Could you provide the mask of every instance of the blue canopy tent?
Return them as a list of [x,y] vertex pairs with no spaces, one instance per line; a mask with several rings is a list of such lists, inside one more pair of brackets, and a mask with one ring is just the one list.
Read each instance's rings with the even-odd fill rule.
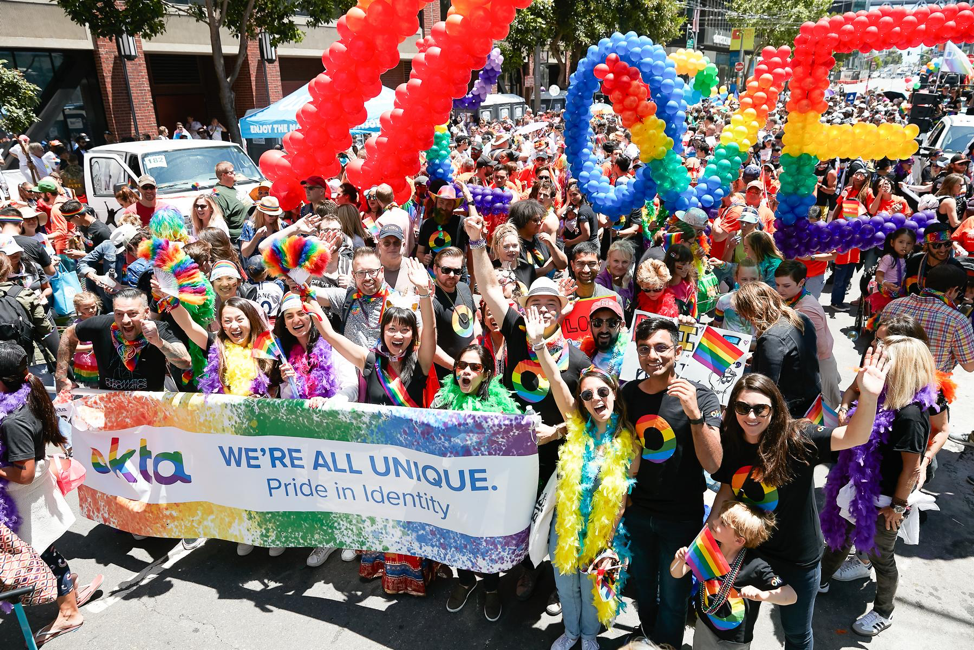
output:
[[[250,114],[240,120],[241,137],[249,139],[279,139],[288,133],[298,128],[296,113],[305,104],[311,101],[307,83],[301,88],[271,105]],[[351,134],[364,134],[377,133],[380,129],[379,118],[385,111],[394,109],[395,91],[384,86],[378,96],[366,102],[365,106],[368,117],[366,122],[351,130]]]

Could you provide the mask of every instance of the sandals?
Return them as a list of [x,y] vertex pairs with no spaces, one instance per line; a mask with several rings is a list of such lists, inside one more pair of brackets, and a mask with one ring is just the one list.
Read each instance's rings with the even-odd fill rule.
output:
[[[83,587],[76,587],[77,591],[77,605],[79,608],[86,604],[98,590],[103,583],[104,577],[102,574],[98,574],[94,578],[91,583]],[[76,575],[72,573],[72,577],[76,580]]]
[[39,631],[34,637],[34,641],[38,648],[53,640],[61,636],[68,634],[77,630],[83,625],[83,621],[76,625],[55,630],[50,629],[53,623]]

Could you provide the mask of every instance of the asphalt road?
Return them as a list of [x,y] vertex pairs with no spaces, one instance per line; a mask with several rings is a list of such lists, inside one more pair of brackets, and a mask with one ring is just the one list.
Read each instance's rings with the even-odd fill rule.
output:
[[[349,650],[406,649],[547,649],[563,630],[560,620],[543,612],[554,581],[546,575],[531,601],[519,604],[513,597],[517,571],[501,579],[505,610],[497,624],[486,621],[482,613],[482,588],[457,615],[444,610],[452,582],[434,581],[426,598],[385,596],[378,582],[360,582],[356,563],[342,563],[337,552],[319,569],[306,567],[307,549],[291,549],[275,559],[259,548],[246,558],[237,557],[233,543],[211,540],[197,550],[186,552],[176,540],[134,538],[81,518],[57,545],[83,581],[95,573],[105,574],[104,592],[83,609],[87,621],[79,631],[47,645],[51,649],[102,650],[342,648]],[[932,513],[922,528],[920,546],[896,546],[900,576],[893,627],[872,640],[852,633],[851,623],[869,608],[875,589],[873,581],[833,583],[831,592],[818,598],[814,626],[817,649],[863,648],[962,650],[974,644],[974,488],[965,479],[974,473],[974,451],[949,443],[939,456],[941,468],[927,489],[937,496],[941,512]],[[850,314],[837,313],[831,321],[838,364],[845,379],[850,379],[860,354],[841,330],[853,323]],[[951,414],[954,426],[969,429],[974,421],[974,379],[958,369],[959,395]],[[752,647],[759,650],[784,646],[773,608],[763,608]],[[638,623],[632,605],[611,630],[599,636],[603,649],[618,648]],[[0,622],[0,650],[23,647],[17,624],[11,615]],[[51,605],[28,609],[29,624],[36,630],[54,618],[55,608]],[[687,630],[684,648],[691,648],[692,630]],[[825,469],[819,467],[818,484],[824,483]]]

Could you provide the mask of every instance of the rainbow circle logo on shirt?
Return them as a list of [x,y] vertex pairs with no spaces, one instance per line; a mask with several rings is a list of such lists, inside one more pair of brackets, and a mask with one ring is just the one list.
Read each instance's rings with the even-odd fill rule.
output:
[[[429,247],[432,251],[437,252],[452,245],[452,238],[448,232],[438,229],[432,233],[429,239]],[[437,245],[441,240],[444,243]]]
[[456,335],[460,337],[467,337],[473,334],[474,328],[474,321],[472,311],[465,305],[461,304],[456,306],[452,314],[452,326]]
[[[675,434],[672,428],[664,418],[655,414],[650,414],[640,417],[636,424],[635,432],[643,444],[642,458],[652,463],[662,463],[669,459],[674,454],[676,446]],[[653,432],[659,433],[659,438],[655,436]]]
[[724,631],[733,629],[739,626],[743,621],[745,614],[745,605],[743,600],[736,589],[732,588],[725,604],[730,606],[730,611],[727,616],[721,617],[711,613],[707,615],[714,627],[719,630]]
[[752,478],[748,479],[753,466],[745,466],[736,471],[732,479],[731,486],[734,494],[742,500],[766,511],[774,511],[778,503],[778,492],[776,488],[767,485]]
[[512,374],[512,381],[516,394],[523,400],[532,404],[542,401],[549,393],[549,382],[544,376],[540,363],[529,359],[525,359],[518,363]]

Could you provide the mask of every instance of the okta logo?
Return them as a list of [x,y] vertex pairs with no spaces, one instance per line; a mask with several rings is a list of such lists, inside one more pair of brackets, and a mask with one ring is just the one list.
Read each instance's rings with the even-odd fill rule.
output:
[[[139,473],[145,482],[163,485],[171,485],[178,482],[191,483],[192,478],[185,470],[181,452],[164,452],[155,455],[148,449],[146,439],[141,439],[139,450]],[[137,479],[127,467],[127,463],[136,453],[135,448],[118,455],[119,438],[112,438],[107,461],[98,449],[92,448],[91,463],[94,470],[100,474],[116,474],[130,483],[136,483]],[[171,470],[165,475],[164,470]]]

